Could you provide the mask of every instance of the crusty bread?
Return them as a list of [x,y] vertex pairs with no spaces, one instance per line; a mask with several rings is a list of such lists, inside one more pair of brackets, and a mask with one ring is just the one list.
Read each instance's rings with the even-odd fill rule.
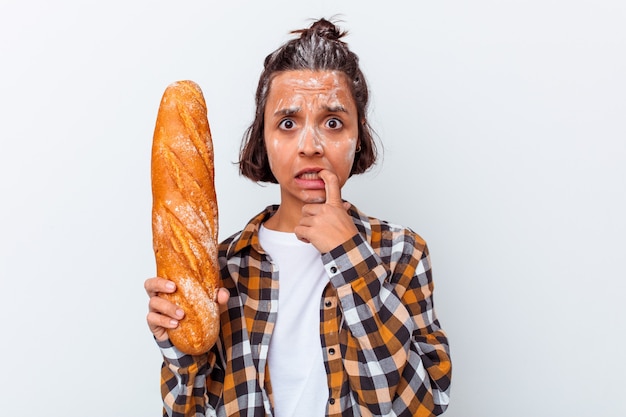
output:
[[168,331],[171,342],[184,353],[193,354],[206,353],[214,344],[219,334],[219,310],[215,301],[219,280],[219,269],[217,257],[218,235],[218,211],[214,183],[214,171],[213,148],[205,101],[200,87],[194,82],[186,80],[170,84],[164,92],[159,109],[153,138],[151,176],[153,199],[152,219],[153,241],[158,276],[176,282],[177,290],[172,294],[159,294],[182,308],[185,314],[178,327]]

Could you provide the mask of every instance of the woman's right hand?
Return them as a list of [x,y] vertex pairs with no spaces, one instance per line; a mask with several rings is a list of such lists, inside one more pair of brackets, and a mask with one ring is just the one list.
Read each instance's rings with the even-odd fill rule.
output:
[[[177,305],[159,296],[159,293],[172,293],[176,291],[176,286],[174,282],[158,277],[155,277],[145,280],[144,287],[149,297],[149,311],[147,317],[147,322],[150,330],[158,341],[163,341],[168,339],[168,335],[167,330],[176,328],[179,322],[185,315],[184,311]],[[229,290],[222,288],[218,288],[216,295],[216,300],[221,310],[226,308],[230,295]]]
[[159,293],[172,293],[176,291],[176,286],[174,282],[158,277],[155,277],[145,280],[144,287],[149,297],[149,311],[147,317],[147,322],[150,330],[158,341],[163,341],[168,339],[167,330],[176,328],[179,322],[184,316],[184,311],[175,304],[159,296]]

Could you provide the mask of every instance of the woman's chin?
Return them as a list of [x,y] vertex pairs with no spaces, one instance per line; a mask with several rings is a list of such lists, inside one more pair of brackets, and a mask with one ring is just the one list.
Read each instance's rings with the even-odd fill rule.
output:
[[305,192],[302,196],[302,201],[306,204],[318,204],[325,203],[326,199],[325,191],[323,190],[315,190],[317,191],[309,192]]

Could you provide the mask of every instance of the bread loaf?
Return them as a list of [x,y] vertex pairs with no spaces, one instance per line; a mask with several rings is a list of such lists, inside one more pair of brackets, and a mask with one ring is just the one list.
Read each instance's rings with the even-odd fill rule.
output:
[[215,300],[219,281],[219,269],[217,257],[218,234],[218,211],[214,183],[214,161],[212,140],[204,97],[200,88],[195,82],[185,80],[173,83],[166,88],[160,104],[153,138],[151,176],[153,199],[152,219],[153,245],[156,261],[157,276],[176,282],[177,289],[173,294],[159,294],[181,307],[185,313],[177,328],[168,330],[170,340],[181,351],[188,354],[206,353],[215,344],[219,331],[219,310]]

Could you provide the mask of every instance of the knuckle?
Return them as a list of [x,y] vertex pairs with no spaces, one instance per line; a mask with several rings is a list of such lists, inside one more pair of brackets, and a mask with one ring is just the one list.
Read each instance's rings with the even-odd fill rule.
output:
[[160,326],[159,318],[160,320],[160,318],[158,314],[153,312],[151,312],[146,316],[146,320],[150,328],[154,328]]

